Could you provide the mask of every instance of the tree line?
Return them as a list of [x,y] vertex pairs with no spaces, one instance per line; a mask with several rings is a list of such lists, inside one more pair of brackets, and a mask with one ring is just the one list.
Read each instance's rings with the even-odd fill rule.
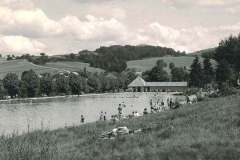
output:
[[[148,81],[188,81],[190,87],[205,88],[210,86],[217,85],[218,89],[219,88],[237,87],[237,81],[240,77],[239,72],[240,74],[240,34],[237,36],[231,36],[226,39],[221,41],[216,49],[212,49],[207,52],[207,55],[202,55],[203,59],[203,63],[201,63],[198,56],[196,56],[191,65],[189,70],[183,67],[177,67],[172,63],[168,64],[171,71],[169,75],[164,69],[168,66],[165,62],[161,60],[157,61],[156,65],[150,70],[143,73],[144,78]],[[216,61],[217,65],[218,66],[214,67],[211,62],[212,59]]]
[[65,61],[76,61],[88,63],[91,65],[89,66],[100,68],[105,70],[108,72],[117,72],[119,73],[123,71],[127,68],[127,61],[132,60],[137,60],[145,58],[153,57],[174,56],[180,56],[185,55],[185,52],[180,52],[175,50],[171,48],[162,47],[158,46],[151,46],[147,45],[135,46],[125,45],[127,46],[113,45],[115,46],[105,47],[101,47],[93,51],[84,50],[79,52],[78,54],[71,53],[66,55],[60,56],[47,56],[47,54],[43,53],[40,54],[40,56],[35,56],[27,54],[20,56],[8,55],[7,59],[9,60],[18,59],[26,59],[31,62],[36,64],[43,65],[48,62]]
[[204,87],[204,85],[208,84],[213,82],[218,85],[219,88],[223,88],[236,87],[237,85],[237,81],[240,77],[239,78],[240,68],[240,34],[237,36],[232,36],[232,35],[224,40],[221,41],[216,49],[212,51],[211,56],[217,63],[217,66],[215,70],[212,67],[209,61],[209,59],[211,58],[207,57],[208,61],[204,62],[205,69],[201,71],[201,65],[196,57],[191,67],[190,84],[193,86],[200,87]]
[[112,74],[104,73],[91,73],[86,71],[86,70],[78,72],[64,73],[50,74],[52,73],[46,73],[39,75],[32,70],[22,72],[21,79],[14,73],[8,73],[0,82],[0,98],[3,99],[9,96],[12,98],[19,98],[34,97],[45,96],[68,95],[72,94],[77,95],[88,93],[94,93],[115,92],[121,89],[123,90],[127,89],[127,85],[136,77],[135,73],[129,70],[121,73],[122,74],[116,73],[110,73]]

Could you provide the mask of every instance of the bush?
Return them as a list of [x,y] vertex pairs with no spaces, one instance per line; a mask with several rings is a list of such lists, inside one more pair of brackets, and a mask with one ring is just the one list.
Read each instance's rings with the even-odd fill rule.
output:
[[237,93],[237,90],[235,88],[231,87],[226,83],[221,83],[219,86],[219,95],[221,96],[225,96],[232,95]]
[[186,95],[190,95],[197,94],[199,92],[199,88],[190,88],[183,94]]

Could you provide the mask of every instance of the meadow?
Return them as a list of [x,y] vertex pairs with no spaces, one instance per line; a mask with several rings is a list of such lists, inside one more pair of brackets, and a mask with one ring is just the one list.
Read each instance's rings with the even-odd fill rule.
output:
[[64,61],[62,61],[64,62],[50,62],[45,64],[44,66],[51,67],[55,68],[62,69],[70,71],[75,71],[84,70],[85,67],[87,71],[91,72],[95,72],[99,73],[105,71],[99,68],[89,67],[91,66],[87,63],[79,62]]
[[39,73],[43,73],[47,72],[52,73],[56,72],[63,71],[63,70],[55,68],[45,67],[37,65],[34,64],[29,62],[26,60],[13,60],[9,61],[3,60],[4,61],[0,61],[0,78],[3,79],[6,74],[12,72],[10,73],[15,73],[20,77],[22,72],[25,71],[32,69],[36,72]]
[[66,61],[62,62],[57,62],[47,63],[47,64],[43,66],[39,65],[36,65],[26,60],[13,60],[9,61],[2,59],[0,59],[0,79],[3,79],[7,73],[15,73],[20,77],[22,73],[23,72],[32,69],[37,73],[39,74],[44,73],[51,73],[62,72],[75,71],[84,70],[85,66],[86,68],[86,70],[90,72],[102,72],[103,70],[96,68],[90,67],[89,64],[85,63],[77,62],[70,62]]
[[[120,121],[116,123],[108,122],[98,122],[89,124],[50,131],[38,131],[20,136],[12,135],[8,137],[0,137],[0,159],[9,160],[31,160],[65,160],[94,159],[103,160],[107,159],[136,160],[191,160],[195,159],[224,160],[239,160],[240,156],[240,95],[235,95],[222,98],[210,99],[191,105],[186,105],[179,109],[175,110],[171,110],[155,114],[150,114],[143,117]],[[108,140],[99,139],[99,135],[104,132],[119,126],[126,126],[131,129],[145,128],[149,128],[147,132],[142,132],[131,135],[126,135],[120,136],[114,139]]]
[[[184,67],[184,66],[188,69],[189,69],[195,57],[193,56],[181,56],[177,57],[167,56],[165,57],[161,57],[149,58],[140,60],[128,61],[127,63],[127,67],[131,69],[136,69],[136,71],[143,72],[152,69],[155,65],[158,60],[162,60],[167,63],[168,66],[165,68],[168,73],[170,72],[169,63],[174,63],[176,67]],[[202,57],[201,59],[200,57],[200,61],[203,61]],[[212,62],[215,66],[215,62],[213,61]]]

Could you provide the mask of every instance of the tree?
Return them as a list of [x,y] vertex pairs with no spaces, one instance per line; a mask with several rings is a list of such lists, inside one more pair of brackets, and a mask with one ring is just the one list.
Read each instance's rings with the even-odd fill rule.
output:
[[189,82],[190,86],[197,87],[201,87],[203,86],[202,79],[203,81],[203,76],[202,72],[201,63],[199,61],[199,57],[198,59],[197,55],[193,61],[192,66],[191,64],[191,69],[189,77]]
[[40,79],[40,90],[41,94],[46,94],[48,96],[51,94],[52,90],[52,75],[51,77],[50,73],[45,73],[45,75],[44,73]]
[[28,70],[30,71],[25,71],[23,72],[21,78],[23,84],[24,82],[25,87],[26,85],[27,92],[27,96],[30,97],[34,97],[38,95],[40,87],[40,80],[38,76],[33,70]]
[[97,75],[98,74],[91,74],[90,76],[89,74],[88,81],[87,82],[89,87],[89,91],[92,93],[93,92],[99,92],[101,89],[102,88],[100,79],[99,78]]
[[69,76],[69,85],[72,93],[75,94],[79,95],[82,93],[80,92],[84,90],[83,83],[83,78],[77,74],[71,73]]
[[187,81],[188,79],[188,74],[186,70],[183,70],[185,69],[180,67],[178,68],[179,67],[175,67],[171,69],[172,81],[175,82]]
[[20,86],[19,84],[20,88],[19,91],[19,95],[21,98],[25,98],[28,97],[28,92],[27,87],[25,83],[26,82],[20,81]]
[[30,61],[34,62],[32,63],[43,65],[47,63],[49,59],[48,60],[48,56],[44,53],[40,53],[40,57],[39,57]]
[[7,61],[13,60],[14,59],[10,56],[12,55],[7,55]]
[[169,67],[171,70],[176,67],[175,66],[175,65],[172,61],[170,64],[169,62]]
[[57,76],[56,74],[55,80],[54,78],[56,88],[56,92],[59,93],[69,94],[70,89],[69,82],[69,77],[63,74],[58,74]]
[[146,78],[147,81],[169,81],[169,77],[167,72],[163,69],[168,65],[162,60],[158,60],[155,67],[151,68],[153,69],[149,71],[147,71],[144,73],[143,73]]
[[227,39],[226,40],[222,40],[219,44],[219,45],[216,50],[216,53],[214,54],[214,58],[220,63],[224,58],[226,61],[230,66],[232,68],[237,72],[240,72],[240,38],[240,34],[237,36],[231,36]]
[[0,84],[0,99],[4,99],[7,94],[7,92],[4,87],[3,85],[3,81],[1,79]]
[[215,78],[215,75],[214,70],[211,63],[210,58],[206,57],[208,58],[204,58],[203,63],[203,81],[204,85],[212,83]]
[[15,97],[19,92],[19,84],[20,82],[17,75],[14,73],[9,73],[4,77],[3,81],[3,85],[4,87],[7,91],[9,95],[10,97],[11,95],[11,98]]
[[224,59],[220,61],[217,67],[216,74],[216,80],[219,84],[220,83],[226,82],[232,79],[233,75],[232,69],[231,69],[229,64],[228,63],[225,59]]

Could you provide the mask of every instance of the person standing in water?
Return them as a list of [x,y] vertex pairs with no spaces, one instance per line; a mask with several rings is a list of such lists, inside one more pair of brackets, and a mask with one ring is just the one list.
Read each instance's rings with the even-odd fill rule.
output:
[[103,119],[103,111],[101,111],[99,120],[102,121]]
[[83,115],[81,115],[81,123],[84,123],[85,119]]
[[144,108],[143,115],[147,115],[148,114],[147,109],[148,108]]
[[118,107],[118,111],[119,119],[120,119],[122,115],[122,107],[120,103]]
[[105,121],[107,120],[106,115],[107,117],[107,113],[105,111],[103,118],[104,122]]

